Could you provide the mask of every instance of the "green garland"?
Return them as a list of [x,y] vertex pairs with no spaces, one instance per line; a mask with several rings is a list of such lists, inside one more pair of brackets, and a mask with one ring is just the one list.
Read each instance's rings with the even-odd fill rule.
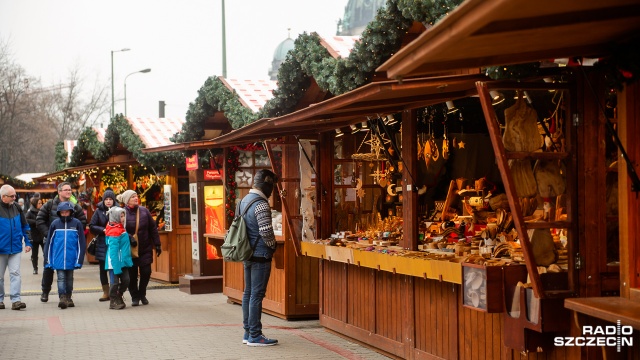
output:
[[185,123],[180,133],[176,134],[171,140],[175,142],[183,142],[199,140],[204,136],[204,122],[218,111],[223,111],[234,129],[250,124],[260,118],[278,117],[293,112],[310,85],[312,77],[321,89],[335,95],[342,94],[365,84],[371,80],[376,68],[389,58],[400,48],[401,42],[407,30],[415,20],[425,23],[433,24],[462,2],[462,0],[436,0],[428,3],[405,0],[389,0],[384,8],[380,9],[374,20],[370,22],[348,58],[334,59],[320,43],[319,35],[303,33],[295,40],[294,47],[287,55],[278,72],[278,88],[273,92],[274,97],[256,114],[248,111],[216,77],[210,77],[199,91],[196,100],[190,104]]
[[138,135],[134,132],[129,123],[122,114],[118,114],[112,120],[108,126],[106,131],[104,144],[97,139],[97,133],[92,128],[88,127],[83,130],[80,135],[77,144],[72,151],[70,164],[65,164],[66,156],[61,156],[65,148],[60,149],[57,144],[56,153],[56,168],[60,170],[68,167],[74,167],[82,165],[87,161],[88,154],[92,154],[95,159],[99,162],[104,162],[114,153],[118,143],[122,144],[124,148],[131,152],[133,156],[141,165],[162,169],[168,166],[184,164],[184,157],[182,153],[178,151],[155,153],[143,153],[142,149],[146,147]]
[[180,132],[174,135],[170,140],[177,143],[192,141],[201,139],[204,135],[204,124],[207,119],[213,116],[218,111],[223,112],[233,128],[238,129],[258,119],[258,115],[242,105],[237,94],[229,90],[218,77],[209,77],[198,92],[198,96],[194,102],[190,104],[187,112],[185,121]]
[[58,141],[55,146],[55,159],[54,157],[55,165],[55,171],[59,171],[64,169],[66,166],[67,152],[64,148],[64,142],[62,141]]
[[17,178],[15,178],[9,175],[0,174],[0,178],[3,182],[3,184],[8,184],[18,188],[24,189],[28,189],[32,188],[35,184],[32,180],[32,182],[26,182]]

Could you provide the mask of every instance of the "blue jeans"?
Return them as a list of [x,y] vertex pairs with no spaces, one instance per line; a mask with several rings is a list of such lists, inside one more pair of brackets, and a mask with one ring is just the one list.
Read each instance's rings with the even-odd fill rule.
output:
[[0,254],[0,302],[4,301],[5,294],[4,287],[4,278],[5,272],[8,266],[10,281],[10,299],[12,303],[21,300],[20,294],[21,290],[21,282],[20,269],[21,253],[14,254]]
[[243,322],[244,331],[249,333],[251,337],[256,337],[262,334],[262,325],[261,321],[262,307],[262,302],[265,295],[268,282],[271,270],[271,261],[267,262],[260,262],[244,261],[244,277],[245,287],[242,300]]
[[58,295],[67,295],[71,296],[73,291],[74,274],[74,270],[56,270],[57,275]]

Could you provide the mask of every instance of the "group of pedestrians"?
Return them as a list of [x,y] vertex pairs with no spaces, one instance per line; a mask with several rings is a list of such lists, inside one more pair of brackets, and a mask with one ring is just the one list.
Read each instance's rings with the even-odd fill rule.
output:
[[[13,311],[26,308],[20,297],[21,278],[20,271],[20,253],[32,251],[33,274],[38,275],[39,250],[42,249],[43,264],[40,301],[48,303],[53,281],[53,275],[56,270],[59,301],[58,307],[64,309],[75,306],[72,298],[73,290],[73,271],[82,267],[86,250],[85,229],[87,225],[86,214],[80,205],[71,201],[73,188],[69,182],[63,182],[58,185],[56,197],[45,202],[36,195],[30,201],[30,207],[23,211],[16,199],[15,189],[9,185],[3,185],[0,189],[2,200],[0,204],[0,309],[4,309],[4,274],[8,267],[10,275],[10,295]],[[122,309],[126,307],[123,296],[127,288],[131,294],[132,306],[147,305],[146,289],[150,279],[154,248],[158,257],[162,251],[158,232],[150,212],[144,207],[139,205],[137,193],[132,190],[125,191],[121,196],[122,207],[117,206],[116,194],[107,188],[89,224],[89,231],[97,237],[96,256],[99,262],[100,276],[103,292],[98,301],[110,301],[109,309]]]

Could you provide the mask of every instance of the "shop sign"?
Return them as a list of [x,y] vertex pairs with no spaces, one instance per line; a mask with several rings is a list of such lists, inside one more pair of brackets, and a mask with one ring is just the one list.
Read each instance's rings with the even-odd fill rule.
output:
[[190,157],[187,157],[186,160],[186,170],[189,171],[197,170],[199,168],[198,163],[198,157],[196,152],[195,154]]
[[221,180],[222,178],[222,172],[221,170],[213,169],[203,169],[204,175],[204,180]]

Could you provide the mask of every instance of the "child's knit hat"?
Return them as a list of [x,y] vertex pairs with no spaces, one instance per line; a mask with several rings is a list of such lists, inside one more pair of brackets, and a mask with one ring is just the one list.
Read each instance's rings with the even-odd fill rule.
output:
[[107,212],[109,219],[110,222],[119,223],[121,222],[121,213],[125,211],[124,209],[117,206],[113,206]]

